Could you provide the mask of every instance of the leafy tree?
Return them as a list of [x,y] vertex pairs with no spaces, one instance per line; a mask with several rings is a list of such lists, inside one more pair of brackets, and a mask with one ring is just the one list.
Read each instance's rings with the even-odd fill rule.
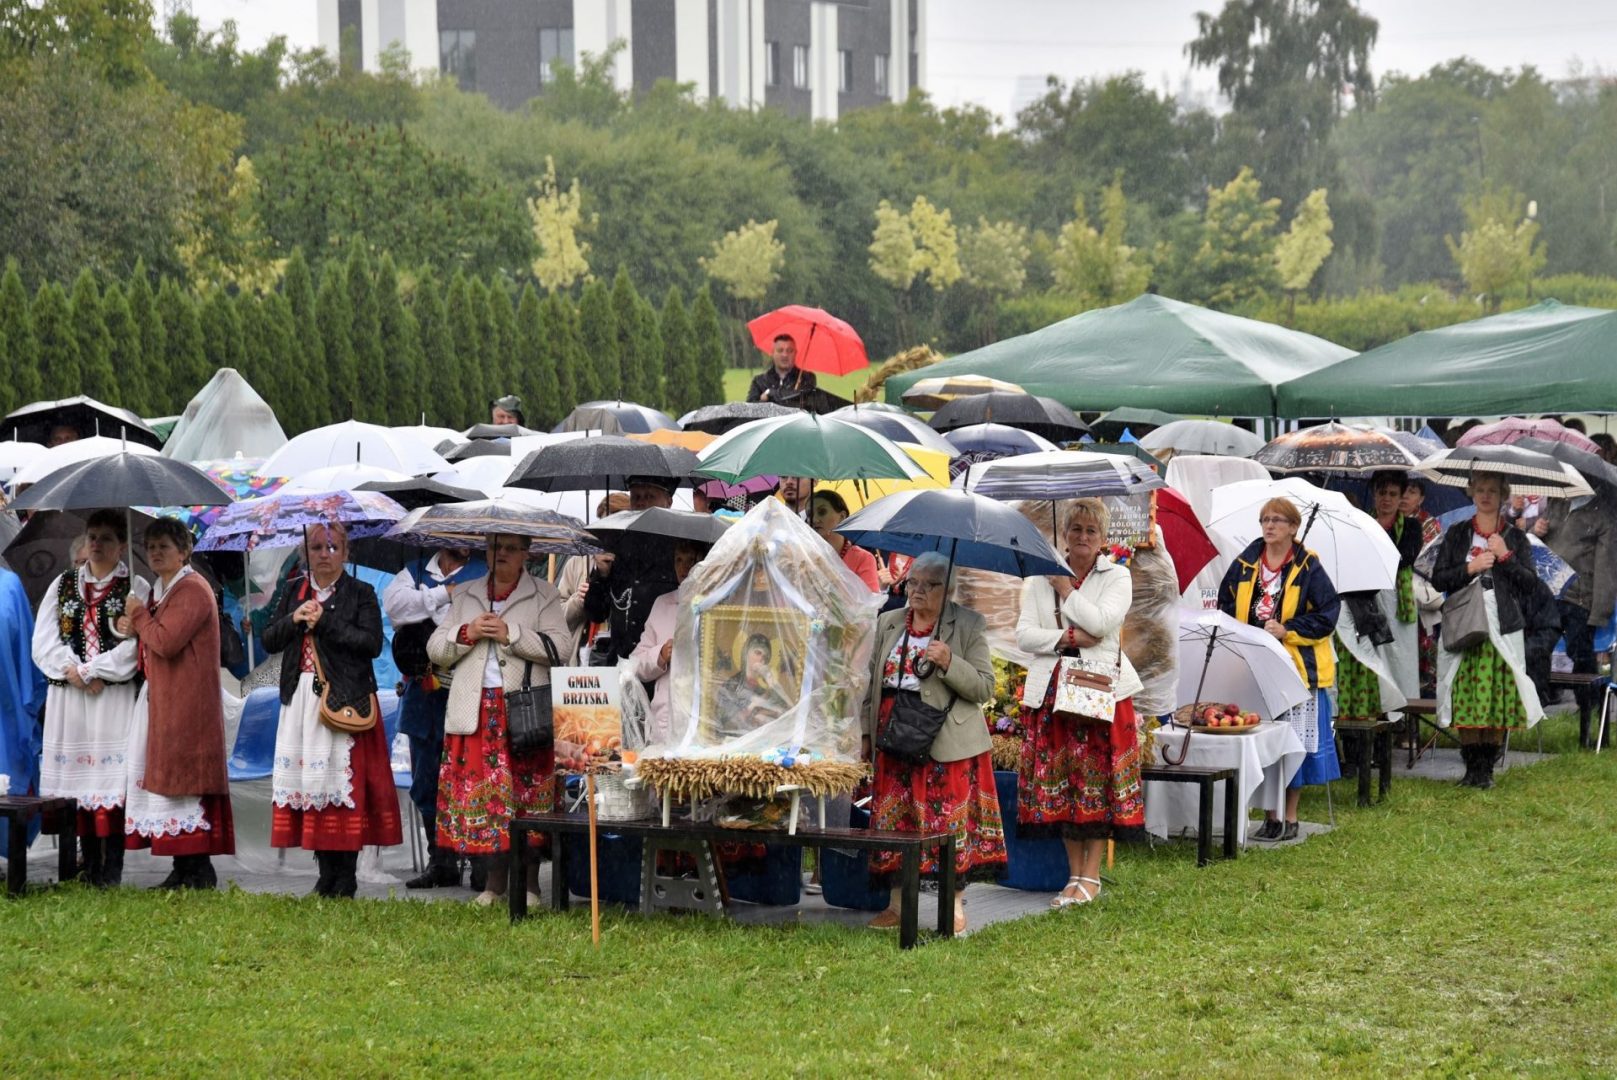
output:
[[912,266],[918,276],[924,275],[934,291],[941,292],[960,279],[962,272],[958,258],[958,238],[949,209],[939,209],[923,196],[917,195],[908,216],[910,227],[915,239],[916,251],[912,258]]
[[129,314],[138,331],[140,363],[135,371],[119,372],[126,400],[140,403],[127,406],[144,415],[151,415],[159,411],[159,402],[166,396],[165,365],[167,354],[166,335],[144,263],[138,260],[129,278],[127,297]]
[[171,278],[164,278],[156,296],[156,311],[164,330],[167,377],[163,380],[160,393],[155,385],[151,408],[168,412],[178,412],[211,376],[206,354],[200,317],[195,300]]
[[70,299],[71,312],[82,380],[80,392],[100,400],[114,403],[119,400],[115,373],[110,360],[111,341],[101,311],[101,297],[93,274],[87,269],[81,272],[75,281]]
[[1286,234],[1276,243],[1275,258],[1280,287],[1288,294],[1288,321],[1294,313],[1297,292],[1308,289],[1319,269],[1331,252],[1333,244],[1330,235],[1333,227],[1325,188],[1314,191],[1302,202]]
[[43,398],[44,388],[40,373],[37,344],[31,321],[29,299],[15,260],[8,258],[0,285],[0,354],[6,357],[8,377],[0,380],[0,402],[7,414],[15,408]]
[[290,414],[281,420],[288,430],[305,430],[323,425],[331,420],[333,407],[331,383],[326,364],[317,311],[317,298],[312,275],[301,249],[295,249],[288,259],[281,289],[288,302],[293,321],[293,344],[295,352],[286,365],[291,379],[287,400]]
[[261,326],[265,338],[264,359],[269,373],[263,386],[253,385],[270,405],[283,429],[289,436],[307,429],[298,419],[308,414],[308,406],[301,399],[306,389],[296,378],[296,365],[300,364],[303,353],[296,341],[296,321],[289,299],[284,293],[272,292],[264,297],[259,305]]
[[722,239],[712,244],[712,257],[702,257],[699,262],[710,278],[719,281],[736,302],[760,302],[778,279],[785,260],[785,245],[775,237],[779,222],[772,220],[760,223],[749,219],[746,224],[725,234]]
[[462,375],[465,382],[469,406],[474,411],[488,408],[489,402],[500,394],[495,389],[500,372],[499,343],[492,315],[489,290],[482,277],[471,277],[467,279],[466,300],[472,332],[471,349],[462,351]]
[[573,179],[568,190],[562,191],[558,185],[553,156],[545,156],[545,172],[535,183],[536,195],[526,201],[538,254],[530,265],[534,276],[546,290],[567,289],[580,279],[588,280],[590,244],[579,239],[579,232],[595,224],[594,216],[586,220],[581,210],[582,199],[577,178]]
[[357,417],[360,389],[356,356],[352,339],[354,315],[347,288],[344,264],[331,260],[325,264],[316,298],[315,313],[329,386],[332,421],[341,421]]
[[660,366],[660,349],[653,353],[649,351],[649,343],[640,315],[641,300],[625,270],[620,268],[613,281],[611,301],[619,367],[617,396],[626,401],[654,405],[653,394],[661,381],[655,377],[654,366]]
[[963,283],[974,295],[982,326],[981,344],[988,344],[997,338],[996,314],[1000,300],[1021,291],[1027,276],[1026,265],[1030,257],[1027,228],[1009,220],[991,222],[985,217],[979,217],[976,225],[962,229],[960,239],[960,257]]
[[384,422],[387,413],[385,356],[381,336],[379,310],[369,257],[363,240],[350,245],[344,270],[345,284],[353,320],[349,336],[355,363],[355,407],[362,418],[376,422]]
[[[203,303],[200,315],[204,352],[207,359],[207,377],[211,378],[214,370],[229,367],[245,374],[247,359],[242,326],[234,304],[229,295],[219,288],[210,292]],[[198,384],[192,391],[193,395],[203,384]]]
[[708,289],[704,288],[697,292],[692,305],[692,323],[699,404],[718,404],[725,400],[724,384],[725,354],[724,339],[717,312]]
[[[226,300],[232,310],[232,317],[239,332],[241,353],[237,364],[220,366],[232,366],[265,401],[274,401],[277,388],[275,384],[275,361],[270,349],[269,332],[265,325],[265,313],[257,297],[251,294],[242,293]],[[204,321],[206,327],[207,317],[205,312]]]
[[108,285],[101,297],[101,317],[107,333],[107,360],[114,384],[118,389],[117,402],[139,415],[145,415],[147,408],[145,364],[141,347],[141,328],[134,319],[122,288],[115,282]]
[[598,278],[585,286],[576,310],[582,347],[580,364],[577,369],[575,387],[579,402],[618,398],[621,393],[621,364],[616,320],[609,290]]
[[419,422],[418,411],[425,375],[415,319],[402,302],[396,268],[391,255],[383,254],[379,260],[375,283],[380,350],[384,366],[383,380],[375,392],[381,409],[390,425],[411,425]]
[[166,19],[166,38],[147,42],[144,52],[145,63],[160,83],[193,103],[204,104],[224,112],[242,115],[279,93],[282,65],[289,59],[286,38],[274,35],[258,52],[241,51],[235,22],[227,19],[218,31],[202,31],[198,20],[188,12],[176,11]]
[[528,407],[528,417],[539,430],[547,430],[562,418],[556,410],[561,393],[554,352],[546,346],[544,305],[531,283],[524,286],[516,312],[515,386]]
[[1192,261],[1205,303],[1223,309],[1260,295],[1276,283],[1274,228],[1277,222],[1280,199],[1262,199],[1260,181],[1246,167],[1222,189],[1210,189],[1200,245]]
[[697,353],[693,328],[680,290],[676,286],[669,289],[660,314],[660,331],[663,347],[663,369],[665,381],[664,405],[678,418],[701,404],[697,365]]
[[642,396],[636,400],[655,408],[666,407],[666,398],[663,381],[663,346],[658,311],[646,298],[638,297],[635,307],[634,349],[638,357],[635,367],[640,372]]
[[1076,197],[1074,205],[1075,217],[1063,226],[1050,261],[1057,288],[1077,299],[1082,308],[1108,305],[1125,301],[1141,294],[1149,282],[1150,269],[1138,251],[1124,242],[1127,219],[1127,204],[1119,176],[1104,192],[1101,210],[1102,227],[1098,231],[1089,221],[1082,195]]
[[451,423],[456,427],[475,421],[467,420],[484,407],[487,400],[482,381],[478,355],[482,342],[479,314],[472,306],[468,278],[462,270],[456,270],[445,293],[445,306],[450,336],[455,358],[451,365],[455,384],[451,395],[445,402],[445,411],[459,419]]
[[1490,312],[1499,312],[1503,292],[1514,285],[1526,285],[1546,262],[1543,245],[1537,243],[1539,224],[1526,215],[1526,197],[1508,188],[1488,188],[1469,201],[1464,209],[1469,228],[1462,233],[1457,244],[1451,236],[1444,239],[1469,291],[1486,299]]
[[552,425],[558,422],[581,401],[578,385],[585,360],[576,312],[564,295],[549,291],[540,305],[540,339],[545,358],[541,364],[555,371],[557,380],[556,398],[549,402],[541,402],[539,407]]
[[488,286],[489,317],[493,332],[494,351],[487,369],[488,373],[486,381],[490,399],[509,393],[517,393],[522,380],[517,359],[517,331],[515,313],[510,295],[503,282],[494,279]]
[[436,278],[429,274],[422,278],[415,289],[412,305],[421,344],[423,377],[416,387],[416,409],[430,418],[430,422],[460,428],[467,420],[453,334],[448,315]]
[[48,282],[37,291],[32,304],[30,318],[41,372],[48,373],[49,389],[61,391],[58,396],[72,396],[83,392],[83,373],[78,342],[66,293],[58,284]]
[[877,277],[901,294],[910,288],[916,276],[916,241],[908,216],[884,199],[878,205],[875,214],[876,223],[868,250],[870,268]]
[[148,0],[41,0],[29,3],[11,1],[0,7],[0,71],[5,71],[32,57],[73,57],[110,86],[121,88],[136,85],[149,76],[142,52],[152,36],[153,10]]

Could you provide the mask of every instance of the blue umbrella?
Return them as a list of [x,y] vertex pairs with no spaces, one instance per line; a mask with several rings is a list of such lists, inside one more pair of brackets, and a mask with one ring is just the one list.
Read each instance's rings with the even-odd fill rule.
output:
[[944,434],[943,438],[959,452],[991,456],[979,456],[976,461],[1059,449],[1054,443],[1036,434],[1003,424],[986,423],[954,429]]
[[1030,520],[1004,502],[955,489],[924,489],[896,493],[877,500],[845,520],[836,530],[853,542],[868,548],[915,556],[932,550],[947,555],[955,565],[1024,577],[1044,575],[1070,575],[1071,570]]

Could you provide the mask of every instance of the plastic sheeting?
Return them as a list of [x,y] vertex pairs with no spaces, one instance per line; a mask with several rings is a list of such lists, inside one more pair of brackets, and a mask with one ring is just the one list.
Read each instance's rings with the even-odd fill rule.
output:
[[273,411],[235,369],[221,368],[188,404],[164,445],[164,456],[188,462],[241,457],[267,458],[287,443],[287,438]]

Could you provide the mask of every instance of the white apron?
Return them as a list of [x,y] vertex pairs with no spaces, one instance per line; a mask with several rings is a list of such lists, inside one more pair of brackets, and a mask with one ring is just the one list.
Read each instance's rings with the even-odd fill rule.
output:
[[[1525,709],[1527,727],[1532,727],[1544,717],[1535,684],[1526,671],[1524,633],[1519,630],[1506,635],[1501,633],[1495,592],[1487,589],[1484,594],[1490,641],[1509,665],[1516,685],[1518,695]],[[1440,645],[1438,651],[1437,721],[1441,727],[1449,727],[1452,721],[1452,687],[1459,664],[1464,654],[1450,651]]]
[[128,780],[125,825],[126,834],[146,837],[171,836],[211,830],[204,816],[201,795],[173,797],[147,791],[144,786],[149,724],[149,696],[147,686],[143,685],[137,696],[130,722],[127,748]]
[[[273,761],[272,800],[276,806],[301,810],[319,810],[335,806],[354,808],[353,783],[350,760],[354,736],[332,730],[319,721],[319,697],[314,690],[314,673],[302,672],[299,678],[292,700],[280,710]],[[296,650],[288,650],[288,660],[296,660]]]
[[[1406,705],[1409,695],[1397,673],[1399,642],[1397,636],[1399,627],[1413,631],[1414,624],[1400,624],[1387,612],[1388,622],[1393,629],[1394,641],[1384,646],[1374,647],[1368,638],[1360,637],[1348,605],[1344,603],[1340,609],[1337,626],[1338,644],[1347,650],[1356,661],[1376,675],[1379,683],[1381,709],[1383,713],[1397,712]],[[1377,598],[1384,611],[1389,597],[1396,603],[1396,593],[1392,590],[1383,590]],[[1412,651],[1409,658],[1414,659],[1416,655]]]

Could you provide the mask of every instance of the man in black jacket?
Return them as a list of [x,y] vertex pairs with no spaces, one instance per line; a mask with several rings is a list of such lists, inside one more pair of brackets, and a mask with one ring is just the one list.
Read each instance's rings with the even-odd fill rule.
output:
[[[588,579],[583,599],[585,617],[592,623],[606,623],[610,631],[611,657],[604,658],[608,663],[630,656],[640,639],[651,608],[657,597],[677,587],[672,560],[672,548],[666,541],[630,535],[620,543],[618,554],[598,556]],[[677,481],[667,477],[628,477],[631,511],[670,506]]]
[[791,335],[781,334],[772,341],[772,365],[752,380],[746,400],[750,403],[766,402],[793,407],[804,407],[806,395],[817,389],[817,380],[813,373],[801,370],[796,365],[797,347]]

